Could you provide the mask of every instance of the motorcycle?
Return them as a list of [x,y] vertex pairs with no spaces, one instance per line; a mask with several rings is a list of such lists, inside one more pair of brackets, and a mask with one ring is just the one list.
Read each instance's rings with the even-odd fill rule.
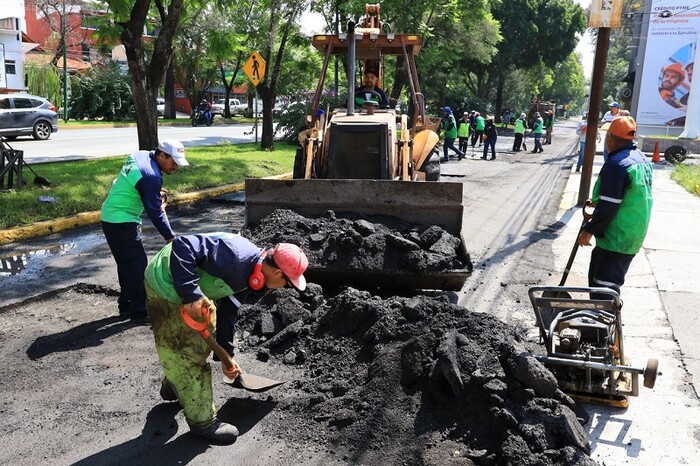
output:
[[213,116],[210,111],[208,118],[206,112],[198,110],[193,114],[192,119],[192,126],[195,127],[199,125],[203,125],[210,126],[213,124]]

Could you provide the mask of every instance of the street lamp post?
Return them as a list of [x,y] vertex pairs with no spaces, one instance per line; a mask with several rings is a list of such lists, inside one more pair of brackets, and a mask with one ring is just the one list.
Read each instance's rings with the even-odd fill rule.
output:
[[67,85],[67,51],[66,28],[66,9],[65,0],[63,0],[62,25],[63,59],[63,116],[64,122],[67,122],[68,118]]

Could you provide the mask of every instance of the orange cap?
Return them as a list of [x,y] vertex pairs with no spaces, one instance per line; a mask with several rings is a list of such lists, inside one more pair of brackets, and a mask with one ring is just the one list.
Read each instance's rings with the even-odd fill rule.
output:
[[674,72],[680,75],[682,81],[683,80],[684,80],[686,75],[680,63],[674,63],[663,69],[664,73],[669,71]]
[[636,128],[637,126],[635,120],[631,117],[618,117],[613,119],[608,130],[608,132],[617,137],[622,139],[629,140],[634,140],[636,133]]

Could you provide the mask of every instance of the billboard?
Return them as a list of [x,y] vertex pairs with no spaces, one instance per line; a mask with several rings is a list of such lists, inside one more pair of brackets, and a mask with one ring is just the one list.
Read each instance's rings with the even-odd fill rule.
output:
[[684,126],[686,117],[690,87],[693,76],[694,62],[700,36],[700,0],[652,0],[644,60],[637,111],[637,123],[647,125],[673,125]]

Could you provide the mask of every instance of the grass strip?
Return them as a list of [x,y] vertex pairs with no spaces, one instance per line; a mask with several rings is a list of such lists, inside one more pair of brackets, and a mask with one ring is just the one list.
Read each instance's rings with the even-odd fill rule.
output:
[[[36,173],[52,182],[52,186],[42,188],[31,183],[35,175],[25,169],[24,174],[28,184],[20,190],[0,192],[0,230],[100,209],[106,195],[125,160],[125,156],[109,158],[31,165]],[[170,175],[164,175],[164,186],[170,194],[181,194],[207,188],[241,182],[247,177],[263,177],[292,171],[295,146],[277,143],[275,152],[261,151],[258,144],[245,144],[228,144],[187,148],[186,154],[190,166],[177,170]],[[52,199],[56,202],[41,202],[39,198]]]
[[700,196],[700,165],[689,165],[681,163],[681,164],[676,165],[670,177],[685,189],[696,196]]

